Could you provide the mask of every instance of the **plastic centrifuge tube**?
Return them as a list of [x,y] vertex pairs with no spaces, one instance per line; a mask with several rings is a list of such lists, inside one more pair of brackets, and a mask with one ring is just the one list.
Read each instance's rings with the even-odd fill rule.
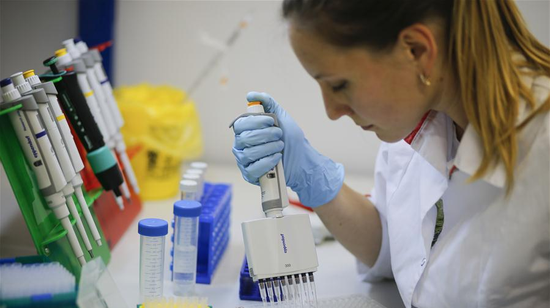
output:
[[203,174],[206,174],[208,168],[208,164],[205,162],[197,161],[190,163],[190,168],[193,169],[198,169],[203,171]]
[[183,200],[197,200],[197,191],[198,185],[197,181],[184,179],[186,180],[180,180],[180,199]]
[[199,169],[188,169],[186,172],[186,174],[195,174],[200,176],[200,178],[198,182],[199,187],[197,191],[198,191],[198,199],[199,201],[201,197],[202,198],[204,187],[205,174],[203,170]]
[[151,298],[158,298],[163,296],[164,263],[165,243],[165,237],[168,232],[168,224],[165,220],[152,218],[141,220],[138,225],[138,233],[141,235],[140,240],[140,296],[141,302]]
[[182,176],[182,180],[191,180],[197,182],[197,186],[196,195],[195,197],[197,201],[200,201],[204,192],[203,183],[202,181],[201,183],[201,176],[197,174],[192,174],[186,173]]
[[174,245],[173,286],[174,294],[178,296],[188,296],[193,294],[194,292],[196,278],[197,256],[199,217],[201,213],[202,206],[199,202],[191,200],[180,200],[175,202],[173,212],[175,216]]

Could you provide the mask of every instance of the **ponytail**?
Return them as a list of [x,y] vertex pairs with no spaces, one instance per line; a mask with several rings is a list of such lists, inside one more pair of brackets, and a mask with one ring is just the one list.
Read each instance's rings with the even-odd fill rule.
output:
[[[550,76],[550,50],[536,40],[528,30],[513,0],[469,0],[465,1],[455,0],[453,6],[453,11],[449,26],[450,34],[449,59],[454,66],[460,87],[461,100],[469,122],[479,134],[483,144],[483,155],[481,163],[471,180],[479,179],[499,162],[503,163],[506,173],[506,188],[508,193],[512,190],[514,181],[514,170],[518,153],[517,136],[519,130],[538,114],[550,110],[550,97],[539,107],[535,107],[535,100],[527,85],[522,83],[520,67],[526,66],[533,70],[533,74],[541,74]],[[523,98],[531,110],[530,115],[520,125],[516,124],[520,102]],[[526,60],[522,63],[514,62],[512,52],[519,52]]]

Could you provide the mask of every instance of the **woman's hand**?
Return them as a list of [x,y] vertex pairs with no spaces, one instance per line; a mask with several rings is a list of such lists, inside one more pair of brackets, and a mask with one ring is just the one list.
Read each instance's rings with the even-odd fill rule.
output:
[[274,127],[274,119],[268,116],[250,116],[238,119],[234,124],[235,139],[233,149],[238,165],[245,180],[258,186],[260,177],[273,168],[282,159],[285,172],[285,179],[288,186],[298,194],[302,203],[311,207],[316,207],[329,202],[334,198],[342,186],[344,177],[344,171],[343,166],[318,153],[308,142],[299,126],[273,98],[266,93],[250,92],[247,96],[248,101],[260,101],[266,113],[272,113],[277,116],[279,127]]

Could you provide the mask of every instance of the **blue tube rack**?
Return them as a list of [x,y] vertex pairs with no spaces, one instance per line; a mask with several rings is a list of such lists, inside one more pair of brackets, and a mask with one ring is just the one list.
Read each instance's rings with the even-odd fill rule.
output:
[[239,297],[241,300],[258,301],[262,301],[260,294],[258,282],[254,282],[250,275],[247,260],[245,255],[243,262],[240,272],[240,276],[239,281],[240,282],[239,289]]
[[[199,218],[199,229],[196,282],[202,284],[210,284],[215,270],[229,243],[229,234],[232,192],[230,184],[213,183],[205,182],[203,195],[200,201],[202,205],[202,212]],[[173,219],[171,242],[172,242],[170,271],[173,273],[173,263],[174,221]]]

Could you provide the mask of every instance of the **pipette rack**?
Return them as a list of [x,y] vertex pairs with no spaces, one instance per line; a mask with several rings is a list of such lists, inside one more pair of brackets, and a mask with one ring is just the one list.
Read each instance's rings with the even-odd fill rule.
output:
[[[38,254],[60,263],[75,275],[76,279],[80,279],[81,267],[70,246],[65,231],[58,220],[49,208],[38,187],[36,178],[26,160],[8,116],[8,113],[21,109],[21,105],[16,105],[10,108],[0,111],[0,158],[20,209]],[[102,238],[106,239],[98,221],[92,203],[102,195],[102,189],[90,191],[83,191],[88,206]],[[91,241],[93,253],[96,257],[100,256],[107,265],[111,257],[107,243],[99,247],[95,241]],[[83,216],[78,202],[75,197],[75,202],[85,228],[89,231],[89,226]],[[87,262],[90,258],[80,236],[77,236]],[[75,224],[74,218],[70,223]]]

